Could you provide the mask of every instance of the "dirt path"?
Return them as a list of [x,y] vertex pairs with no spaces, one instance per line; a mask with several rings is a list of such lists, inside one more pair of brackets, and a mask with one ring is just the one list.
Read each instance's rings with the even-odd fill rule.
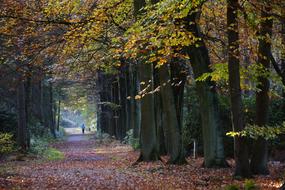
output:
[[[63,152],[65,156],[64,160],[54,161],[43,161],[35,160],[6,162],[0,168],[0,190],[5,189],[25,189],[29,190],[40,189],[66,189],[70,190],[75,189],[107,189],[119,189],[123,190],[134,189],[145,189],[150,190],[154,189],[163,190],[184,189],[195,190],[204,189],[208,190],[223,189],[226,185],[233,184],[237,184],[241,185],[243,182],[232,179],[232,168],[220,169],[209,169],[201,168],[202,158],[196,159],[188,159],[189,165],[179,166],[166,165],[160,162],[150,163],[141,163],[136,166],[132,166],[138,157],[139,152],[134,152],[130,147],[111,140],[102,142],[92,139],[92,135],[82,135],[78,134],[68,136],[66,141],[52,145]],[[281,182],[281,177],[285,168],[283,164],[281,169],[280,166],[271,166],[271,176],[267,176],[255,178],[256,183],[263,189],[277,189]]]
[[86,135],[78,134],[75,134],[67,136],[66,141],[69,142],[83,141],[87,141],[91,139],[92,137],[92,135]]
[[53,147],[58,149],[63,152],[65,156],[64,160],[56,161],[15,161],[6,163],[4,167],[5,169],[5,175],[0,177],[0,189],[81,189],[136,189],[137,183],[144,180],[143,178],[131,179],[127,173],[121,172],[121,168],[125,168],[133,161],[125,157],[130,151],[132,151],[130,147],[121,145],[114,141],[106,141],[98,145],[99,141],[92,139],[92,135],[75,134],[68,136],[64,142],[54,144]]

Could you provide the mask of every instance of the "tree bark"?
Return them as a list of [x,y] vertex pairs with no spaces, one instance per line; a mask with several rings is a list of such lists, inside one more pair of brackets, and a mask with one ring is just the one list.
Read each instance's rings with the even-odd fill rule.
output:
[[[199,97],[200,111],[201,116],[202,120],[203,144],[204,158],[204,167],[223,167],[227,166],[225,159],[224,153],[223,138],[223,130],[220,121],[219,104],[216,90],[215,83],[209,80],[203,81],[196,81],[196,87],[197,93]],[[190,46],[184,49],[189,56],[195,79],[196,79],[205,73],[211,72],[210,65],[210,60],[208,51],[206,46],[203,40],[196,42],[199,46]],[[202,39],[202,35],[199,30],[199,26],[197,24],[196,18],[198,14],[197,12],[192,12],[185,20],[186,25],[186,29],[191,32],[197,37]]]
[[[120,113],[119,109],[116,109],[114,112],[114,132],[116,139],[121,139],[120,127],[118,119],[120,118]],[[115,82],[114,80],[112,87],[113,85],[113,102],[117,105],[119,105],[119,89],[118,80],[116,77]]]
[[48,120],[50,131],[54,138],[56,138],[55,126],[54,113],[53,104],[54,106],[53,93],[53,87],[51,82],[49,85],[49,96],[48,111],[49,109],[48,113],[49,111],[48,116],[49,114]]
[[17,143],[22,151],[25,152],[28,150],[28,146],[29,142],[28,143],[27,128],[26,105],[26,101],[25,86],[24,81],[20,81],[19,85],[18,83],[17,94],[17,101],[18,115],[18,119],[17,138]]
[[179,128],[179,119],[177,115],[174,96],[173,91],[171,84],[171,79],[169,71],[169,68],[167,64],[163,64],[159,69],[160,89],[162,101],[162,105],[163,113],[165,113],[164,132],[165,130],[167,145],[167,151],[170,157],[168,163],[173,164],[185,164],[186,162],[183,148],[182,143],[181,132]]
[[[281,24],[282,26],[282,30],[281,35],[283,48],[281,54],[281,72],[285,79],[285,47],[284,49],[285,45],[285,19],[283,19]],[[285,18],[285,10],[284,8],[280,11],[282,11],[282,17]],[[283,89],[283,97],[285,100],[285,89]],[[285,102],[284,100],[283,108],[285,111]],[[285,82],[283,84],[285,87]]]
[[[228,37],[228,60],[229,78],[229,82],[231,101],[232,122],[233,130],[235,131],[239,131],[243,130],[245,125],[244,120],[243,107],[242,102],[240,82],[239,61],[239,45],[238,22],[237,18],[238,6],[238,0],[227,0],[227,15]],[[251,175],[249,164],[248,153],[248,147],[245,139],[240,137],[234,137],[235,145],[235,158],[236,166],[234,175],[244,177],[250,177]]]
[[[138,161],[154,161],[159,159],[159,156],[157,148],[157,141],[155,121],[154,114],[155,114],[154,109],[154,98],[152,93],[146,93],[141,99],[141,119],[140,142],[141,146],[140,155]],[[153,68],[152,64],[147,64],[140,62],[139,65],[139,70],[141,85],[142,83],[141,92],[144,88],[148,92],[153,90]],[[140,11],[146,4],[144,0],[134,0],[134,14],[136,17],[139,15]]]
[[157,147],[157,141],[156,130],[154,113],[154,98],[152,93],[148,93],[148,92],[153,90],[152,65],[153,64],[149,64],[141,63],[140,66],[140,79],[142,85],[141,89],[142,89],[146,90],[142,96],[141,101],[141,127],[140,140],[141,146],[140,157],[137,161],[154,161],[159,159],[159,157]]
[[[156,91],[154,94],[154,98],[155,122],[157,134],[158,148],[159,155],[166,155],[167,153],[166,148],[165,133],[164,135],[165,130],[163,129],[165,126],[166,117],[164,116],[166,115],[164,111],[163,110],[162,102],[161,91]],[[154,72],[153,76],[154,80],[154,89],[160,88],[159,70],[160,69],[156,67],[156,64],[153,65]]]
[[[32,100],[32,104],[31,106],[32,110],[32,114],[38,121],[42,123],[42,114],[41,110],[42,102],[41,97],[42,99],[41,86],[41,80],[39,80],[37,81],[33,81],[32,85],[31,86],[32,90],[32,94],[31,96]],[[36,80],[38,79],[34,79]]]
[[[262,20],[260,28],[260,36],[263,38],[259,38],[258,61],[262,66],[265,72],[267,73],[270,66],[270,61],[271,45],[270,40],[272,35],[272,31],[273,21],[272,19],[268,19],[270,16],[271,8],[269,3],[261,13],[261,20]],[[268,77],[262,74],[258,77],[258,81],[257,88],[260,90],[256,92],[256,125],[262,127],[266,125],[268,121],[269,103],[270,102],[269,95],[269,89],[270,85]],[[254,142],[252,156],[250,166],[253,174],[261,174],[265,175],[269,174],[268,165],[267,167],[268,157],[268,142],[264,139],[260,138]],[[267,39],[268,36],[270,39]]]
[[183,123],[183,113],[184,95],[184,91],[187,75],[188,72],[185,69],[183,65],[183,62],[179,60],[174,60],[174,62],[170,65],[171,75],[171,79],[173,92],[174,96],[176,111],[179,126],[179,130],[181,131]]
[[30,146],[30,134],[29,125],[33,124],[31,122],[32,115],[31,102],[31,78],[29,75],[26,80],[24,85],[25,87],[25,107],[27,128],[27,147],[29,150]]
[[60,125],[60,121],[61,107],[61,102],[60,97],[58,101],[57,115],[57,131],[59,131]]
[[139,89],[138,85],[137,68],[135,64],[133,63],[131,63],[129,67],[130,79],[130,123],[131,127],[133,130],[133,137],[135,138],[139,138],[140,125],[140,121],[139,118],[140,112],[139,101],[136,100],[135,97],[138,93]]
[[125,68],[121,68],[119,80],[119,93],[120,111],[120,118],[121,126],[120,124],[121,132],[121,139],[122,141],[125,136],[127,131],[128,123],[127,119],[128,119],[127,111],[126,91],[126,87],[127,89],[126,83]]

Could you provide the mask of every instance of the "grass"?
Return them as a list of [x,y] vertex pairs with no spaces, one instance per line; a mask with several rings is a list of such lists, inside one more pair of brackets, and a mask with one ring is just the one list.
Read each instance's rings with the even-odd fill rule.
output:
[[49,148],[51,147],[47,148],[45,152],[44,153],[44,158],[50,161],[60,160],[64,159],[64,155],[63,152],[60,151],[54,148]]

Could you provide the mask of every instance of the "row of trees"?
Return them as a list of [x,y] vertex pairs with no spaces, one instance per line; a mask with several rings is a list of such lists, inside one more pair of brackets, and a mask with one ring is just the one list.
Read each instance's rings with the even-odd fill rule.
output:
[[[31,118],[29,109],[54,135],[59,106],[60,95],[55,96],[59,88],[71,81],[79,82],[86,87],[87,93],[96,104],[97,130],[111,135],[121,140],[125,137],[128,131],[132,128],[134,138],[140,138],[140,156],[138,161],[154,161],[167,152],[170,164],[182,164],[186,162],[182,136],[185,117],[185,86],[194,85],[198,96],[203,142],[204,167],[223,167],[227,166],[224,150],[224,140],[225,128],[222,121],[220,95],[230,96],[233,131],[241,131],[247,126],[243,104],[243,96],[256,97],[256,114],[254,124],[261,127],[267,126],[271,94],[284,95],[285,74],[284,21],[284,3],[279,1],[240,1],[236,0],[220,1],[189,0],[177,1],[146,1],[142,0],[126,1],[109,0],[104,2],[92,1],[69,1],[63,2],[55,0],[43,1],[15,1],[5,0],[0,10],[1,26],[1,70],[18,73],[12,75],[10,79],[15,81],[14,87],[18,88],[18,134],[19,144],[24,150],[28,145],[28,136],[27,123]],[[268,142],[261,137],[254,141],[254,151],[249,151],[248,138],[236,136],[234,145],[236,166],[235,175],[245,177],[255,174],[268,174]],[[10,84],[2,90],[8,95]]]

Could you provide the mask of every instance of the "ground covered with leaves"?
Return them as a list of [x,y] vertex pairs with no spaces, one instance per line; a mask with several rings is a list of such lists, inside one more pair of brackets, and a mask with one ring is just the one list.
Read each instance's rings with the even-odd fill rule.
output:
[[[51,146],[63,152],[65,156],[64,159],[51,161],[35,159],[30,159],[23,161],[6,161],[1,163],[0,174],[0,189],[120,189],[124,190],[131,189],[188,189],[192,190],[199,189],[225,189],[227,185],[234,184],[239,185],[242,189],[244,182],[243,180],[234,180],[232,177],[233,168],[219,169],[206,169],[201,167],[202,163],[202,158],[194,159],[188,158],[188,165],[179,166],[169,165],[165,164],[167,158],[162,158],[163,162],[159,161],[154,163],[141,163],[133,165],[140,154],[132,150],[129,146],[120,144],[119,142],[112,140],[106,140],[102,141],[90,138],[88,136],[78,135],[71,136],[65,141],[56,143]],[[271,176],[254,177],[255,184],[261,189],[277,189],[281,185],[282,179],[285,170],[285,164],[272,162],[270,165]],[[233,165],[232,161],[229,162]]]

